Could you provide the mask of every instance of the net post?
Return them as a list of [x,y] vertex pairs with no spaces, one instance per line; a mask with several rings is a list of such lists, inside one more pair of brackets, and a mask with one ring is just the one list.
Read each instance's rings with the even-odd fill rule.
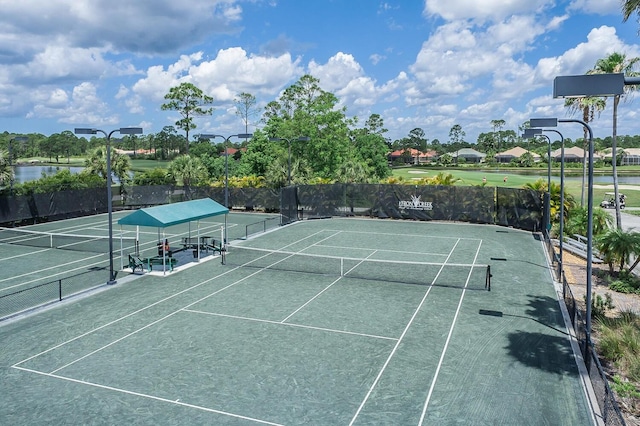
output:
[[486,277],[485,284],[485,289],[487,289],[487,291],[491,291],[491,266],[489,265],[487,265]]

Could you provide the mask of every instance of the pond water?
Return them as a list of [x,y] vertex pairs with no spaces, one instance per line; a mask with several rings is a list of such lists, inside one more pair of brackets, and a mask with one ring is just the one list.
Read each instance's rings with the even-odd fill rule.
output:
[[[61,166],[41,165],[19,165],[15,167],[14,183],[21,183],[41,179],[44,173],[47,177],[55,174],[64,169],[69,169],[72,174],[77,174],[84,170],[84,167],[74,166],[67,166],[59,165]],[[113,176],[113,183],[118,185],[119,181],[117,177]],[[133,177],[133,173],[129,174]]]
[[[618,183],[622,185],[640,185],[640,176],[628,176],[618,176]],[[613,176],[596,176],[592,177],[595,184],[613,184]],[[570,181],[582,181],[582,177],[577,177],[573,176],[571,177],[565,177],[565,180]],[[554,177],[554,179],[559,179],[559,177]]]
[[39,179],[43,176],[43,172],[47,176],[53,175],[64,169],[69,169],[71,173],[76,174],[81,172],[84,168],[82,167],[56,166],[31,165],[27,166],[20,165],[15,167],[15,174],[14,181],[17,183],[22,183]]

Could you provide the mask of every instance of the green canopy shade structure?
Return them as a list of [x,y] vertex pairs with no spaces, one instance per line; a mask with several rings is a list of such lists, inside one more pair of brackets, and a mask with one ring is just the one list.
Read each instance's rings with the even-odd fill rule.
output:
[[162,228],[224,214],[228,214],[229,210],[220,204],[208,198],[182,202],[140,209],[118,220],[119,225],[145,226]]
[[[170,258],[173,252],[169,245],[169,241],[165,238],[164,229],[171,226],[189,223],[189,231],[186,238],[183,238],[183,248],[177,251],[183,250],[193,245],[194,255],[200,261],[201,243],[200,229],[198,225],[196,239],[191,239],[191,222],[219,215],[228,214],[229,209],[209,198],[198,199],[194,200],[140,209],[118,220],[119,225],[125,225],[136,226],[136,255],[139,255],[139,227],[156,227],[158,231],[158,256],[162,255],[163,275],[167,264],[167,253]],[[221,241],[226,241],[226,225],[221,231]],[[208,237],[201,237],[208,240]]]

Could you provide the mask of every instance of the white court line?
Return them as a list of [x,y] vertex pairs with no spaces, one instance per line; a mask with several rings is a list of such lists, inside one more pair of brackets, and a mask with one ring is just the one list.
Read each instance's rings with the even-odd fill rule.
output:
[[[435,238],[443,239],[462,240],[482,240],[478,238],[464,237],[458,237],[436,236],[424,234],[402,234],[402,236],[424,238],[434,239]],[[378,232],[358,231],[344,230],[343,233],[353,233],[371,235],[382,235],[398,237],[399,234],[396,233]],[[328,231],[337,231],[330,229],[325,229]],[[359,220],[357,219],[348,219],[351,220]]]
[[351,246],[347,247],[341,246],[325,245],[319,244],[318,247],[331,248],[346,250],[375,250],[381,252],[386,252],[400,254],[414,254],[428,256],[428,255],[439,256],[448,256],[448,254],[439,253],[423,252],[405,251],[399,250],[379,249],[375,249],[364,247],[357,247]]
[[436,281],[442,272],[447,262],[453,253],[460,240],[459,239],[454,246],[449,255],[434,278],[431,285],[427,290],[414,312],[391,352],[365,396],[349,424],[349,426],[353,425],[368,400],[374,389],[377,385],[390,362],[416,317],[420,311]]
[[[22,254],[11,256],[7,256],[0,258],[0,262],[14,259],[27,256],[30,256],[34,254],[40,253],[47,250],[51,250],[48,248],[42,248],[44,249],[35,250],[35,251],[31,250]],[[0,246],[7,246],[7,248],[10,248],[10,246],[14,246],[14,244],[6,244],[0,243]],[[22,247],[26,247],[28,246],[24,246]]]
[[[90,267],[103,264],[107,259],[97,262],[87,264],[86,261],[95,257],[106,256],[106,254],[98,254],[84,259],[68,262],[45,268],[39,269],[38,270],[8,277],[0,280],[2,282],[17,278],[30,276],[40,272],[52,270],[82,262],[83,266],[72,269],[64,269],[63,271],[55,273],[46,277],[37,277],[31,280],[20,283],[7,287],[2,288],[2,290],[7,290],[42,281],[46,279],[68,273],[82,270],[86,272],[86,269]],[[120,256],[114,256],[114,261],[120,258]],[[45,249],[49,251],[53,249]]]
[[[339,281],[344,277],[340,276],[324,289],[318,293],[305,303],[281,321],[283,323],[293,316],[317,298]],[[349,270],[349,272],[362,263],[364,259]],[[373,255],[377,251],[374,251],[366,257],[368,258]]]
[[264,424],[276,426],[284,426],[280,424],[228,412],[209,408],[192,404],[185,403],[178,400],[172,400],[147,394],[131,391],[81,380],[71,378],[54,374],[42,372],[21,367],[14,367],[20,370],[71,382],[126,394],[158,401],[185,407],[213,413]]
[[[70,366],[103,350],[156,324],[190,307],[239,283],[265,270],[261,269],[236,281],[229,285],[210,294],[199,299],[167,315],[144,326],[103,346],[54,370],[50,373],[55,373]],[[331,237],[327,237],[326,239]],[[262,257],[268,256],[266,255]]]
[[386,340],[397,341],[398,339],[394,337],[381,336],[363,333],[352,332],[341,330],[306,325],[293,323],[286,323],[282,321],[267,320],[233,315],[224,314],[188,309],[183,309],[183,311],[193,313],[237,319],[255,322],[267,323],[277,325],[288,327],[302,328],[328,332],[332,333],[353,335],[363,337]]
[[[427,409],[436,384],[439,374],[441,368],[454,330],[465,295],[472,272],[471,269],[468,276],[457,306],[453,320],[444,346],[426,399],[423,408],[422,413],[418,425],[420,426],[423,424]],[[482,240],[481,240],[474,257],[473,263],[475,263],[479,254],[482,243]]]
[[[164,302],[203,285],[240,268],[241,267],[237,267],[221,273],[208,279],[158,301],[130,313],[115,320],[111,321],[68,340],[60,343],[46,350],[25,359],[13,365],[14,368],[21,364],[31,360],[80,339],[96,332],[111,325],[115,324],[139,313],[151,308]],[[323,231],[319,231],[317,232],[285,246],[283,248],[290,246],[313,236]],[[197,301],[198,302],[207,298],[236,284],[237,282],[225,287]],[[174,312],[174,313],[192,305],[190,304]],[[246,276],[243,280],[247,278]]]

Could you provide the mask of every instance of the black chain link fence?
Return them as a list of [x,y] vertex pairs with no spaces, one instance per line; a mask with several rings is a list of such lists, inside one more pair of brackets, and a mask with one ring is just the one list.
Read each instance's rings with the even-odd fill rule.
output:
[[52,303],[58,302],[75,295],[102,285],[106,285],[106,277],[108,273],[108,266],[102,267],[94,267],[84,272],[77,274],[68,276],[55,280],[23,287],[17,290],[5,290],[0,292],[0,321],[4,320],[38,307],[42,307]]
[[586,366],[600,413],[599,417],[606,426],[624,426],[625,422],[619,406],[611,389],[605,372],[601,364],[593,342],[587,339],[586,326],[586,313],[576,301],[566,278],[564,269],[559,269],[561,265],[559,255],[555,250],[549,235],[545,230],[544,239],[547,250],[552,260],[553,268],[557,276],[559,270],[563,291],[563,300],[568,312],[582,356]]

